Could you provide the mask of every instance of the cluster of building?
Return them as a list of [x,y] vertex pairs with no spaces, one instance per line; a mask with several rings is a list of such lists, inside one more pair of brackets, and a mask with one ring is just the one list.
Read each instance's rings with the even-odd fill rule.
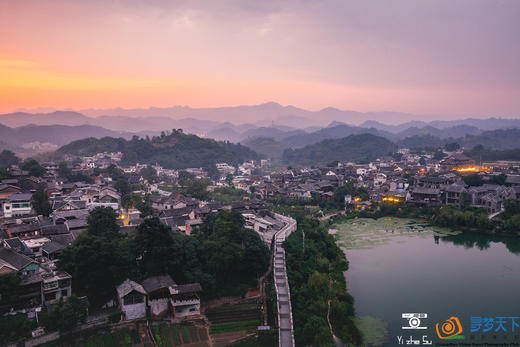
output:
[[[371,209],[383,203],[393,204],[402,203],[420,206],[439,205],[443,204],[461,206],[467,203],[471,206],[487,209],[490,215],[502,211],[504,200],[520,200],[520,175],[517,166],[510,162],[508,166],[501,163],[488,163],[478,166],[475,161],[461,153],[451,153],[443,159],[436,159],[431,155],[419,155],[411,153],[407,150],[401,150],[400,155],[395,157],[384,157],[368,164],[340,163],[333,167],[325,167],[290,169],[260,177],[237,177],[234,181],[235,187],[247,190],[253,193],[260,199],[266,199],[282,196],[291,199],[311,199],[316,202],[334,202],[334,191],[348,182],[352,183],[355,188],[364,188],[368,193],[368,197],[364,198],[347,194],[344,207],[358,210]],[[480,186],[467,186],[463,180],[464,176],[477,173],[484,184]],[[507,175],[504,184],[492,184],[496,175]]]
[[[122,196],[114,186],[115,182],[107,173],[94,173],[96,168],[105,168],[118,162],[120,158],[119,153],[104,153],[83,159],[71,169],[91,178],[92,183],[78,182],[69,182],[59,175],[59,167],[54,164],[44,164],[47,171],[43,177],[30,177],[29,173],[14,166],[9,169],[11,178],[0,181],[0,275],[12,273],[20,278],[20,302],[14,307],[9,307],[10,313],[25,312],[31,319],[44,307],[51,307],[62,299],[66,299],[72,295],[72,275],[57,269],[60,253],[73,242],[79,235],[87,230],[87,219],[91,210],[97,207],[110,207],[118,213],[121,234],[126,234],[139,225],[143,220],[139,210],[122,208]],[[247,221],[246,226],[268,236],[281,228],[280,222],[266,215],[263,203],[258,199],[226,203],[214,201],[203,201],[192,197],[180,191],[161,191],[156,185],[150,184],[139,173],[143,167],[138,164],[130,168],[120,168],[129,174],[128,180],[134,189],[133,194],[148,195],[154,215],[173,230],[189,236],[197,229],[208,214],[233,209],[242,213]],[[151,277],[140,283],[127,280],[114,289],[114,299],[112,304],[120,307],[124,319],[142,318],[149,314],[153,316],[166,316],[178,318],[200,314],[200,296],[202,289],[199,283],[177,284],[168,275]],[[43,191],[46,195],[52,210],[48,217],[36,214],[33,196],[38,191]],[[155,170],[170,177],[177,177],[179,171],[163,169],[158,165]],[[218,169],[224,174],[234,172],[237,168],[223,163]],[[198,177],[207,177],[207,173],[200,169],[189,169],[190,173]],[[254,168],[254,163],[245,163],[239,167],[246,171]]]

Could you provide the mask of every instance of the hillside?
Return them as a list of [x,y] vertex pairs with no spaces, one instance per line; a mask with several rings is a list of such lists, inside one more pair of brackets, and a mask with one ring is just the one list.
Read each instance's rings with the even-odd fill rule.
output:
[[462,146],[468,148],[472,148],[477,145],[482,145],[487,148],[501,149],[515,149],[520,148],[520,129],[516,128],[514,129],[502,129],[498,130],[486,131],[476,136],[467,136],[461,139],[458,139],[457,142]]
[[73,141],[89,137],[94,137],[99,138],[108,136],[115,137],[131,138],[135,134],[112,131],[98,126],[84,125],[75,126],[59,125],[30,125],[13,128],[0,124],[0,138],[5,142],[15,146],[20,146],[29,143],[35,142],[48,143],[60,146]]
[[397,146],[390,141],[382,137],[369,134],[361,134],[359,135],[352,135],[339,139],[328,139],[312,145],[299,149],[288,149],[283,152],[283,160],[290,164],[305,165],[326,164],[336,160],[342,161],[363,162],[374,160],[379,157],[393,153]]
[[244,145],[255,150],[256,152],[265,156],[272,159],[281,159],[284,151],[287,147],[282,143],[272,138],[266,137],[260,137],[252,139],[245,142]]
[[226,162],[233,165],[240,163],[246,160],[259,159],[259,155],[247,147],[227,142],[218,142],[214,140],[201,138],[194,135],[187,135],[180,132],[174,132],[169,135],[163,135],[147,139],[134,137],[130,140],[119,138],[105,137],[101,139],[89,138],[72,142],[58,149],[59,154],[68,154],[80,156],[89,156],[101,152],[123,152],[122,165],[131,165],[136,163],[151,164],[157,163],[167,168],[178,169],[192,167],[206,167],[219,162]]

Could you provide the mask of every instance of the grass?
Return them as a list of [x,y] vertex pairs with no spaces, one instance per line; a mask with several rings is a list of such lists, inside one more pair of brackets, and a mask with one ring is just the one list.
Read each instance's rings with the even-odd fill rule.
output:
[[226,323],[222,323],[212,324],[210,332],[212,334],[216,334],[244,330],[248,330],[254,327],[255,328],[260,324],[260,320],[251,320],[247,321],[235,322]]
[[127,333],[125,333],[124,336],[124,340],[125,346],[130,347],[132,346],[132,341],[130,335]]
[[172,331],[173,341],[175,345],[181,345],[182,343],[181,339],[179,335],[180,331],[179,332],[179,328],[174,326],[173,328],[172,326]]
[[170,338],[168,326],[162,326],[160,330],[161,330],[161,335],[163,339],[164,345],[167,347],[172,347],[171,339]]
[[210,313],[224,312],[233,311],[237,311],[251,309],[256,309],[256,306],[254,305],[236,305],[234,306],[225,306],[213,308],[208,310],[207,312]]
[[197,328],[192,326],[188,328],[190,336],[192,342],[198,342],[199,340],[199,338],[197,332]]
[[154,337],[156,341],[158,346],[161,347],[163,346],[163,343],[162,338],[160,334],[159,327],[157,326],[153,326],[152,328]]
[[190,336],[189,335],[188,328],[186,326],[182,326],[181,329],[182,338],[184,343],[186,344],[191,342]]

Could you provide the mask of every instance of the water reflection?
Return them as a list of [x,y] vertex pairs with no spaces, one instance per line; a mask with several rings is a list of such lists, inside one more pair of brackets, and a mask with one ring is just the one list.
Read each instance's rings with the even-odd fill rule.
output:
[[520,255],[520,239],[516,237],[507,237],[503,236],[466,232],[458,235],[440,236],[434,236],[435,244],[439,244],[439,239],[445,243],[451,243],[458,246],[462,246],[467,249],[472,248],[477,248],[482,251],[489,249],[492,243],[503,243],[510,252],[515,254]]

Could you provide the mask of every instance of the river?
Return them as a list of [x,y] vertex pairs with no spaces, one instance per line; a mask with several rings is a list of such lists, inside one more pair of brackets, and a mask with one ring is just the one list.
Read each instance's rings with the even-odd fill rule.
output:
[[[337,238],[349,261],[349,269],[346,274],[348,292],[354,297],[358,325],[361,329],[369,346],[398,346],[401,336],[404,346],[410,337],[421,345],[431,340],[434,344],[448,341],[470,343],[520,342],[520,326],[513,331],[513,317],[520,317],[520,239],[462,233],[428,226],[425,222],[407,219],[386,218],[377,220],[366,219],[350,220],[333,226]],[[462,331],[456,340],[439,339],[435,326],[439,322],[439,327],[451,317],[458,318]],[[427,329],[401,329],[410,326],[408,319],[402,319],[402,313],[426,313],[428,318],[422,318],[419,326]],[[495,318],[487,326],[475,324],[472,331],[471,322],[478,323],[479,318]],[[456,320],[450,319],[457,331]],[[441,337],[451,336],[441,332]],[[503,328],[499,327],[499,320],[503,323]],[[520,318],[514,320],[520,324]]]

